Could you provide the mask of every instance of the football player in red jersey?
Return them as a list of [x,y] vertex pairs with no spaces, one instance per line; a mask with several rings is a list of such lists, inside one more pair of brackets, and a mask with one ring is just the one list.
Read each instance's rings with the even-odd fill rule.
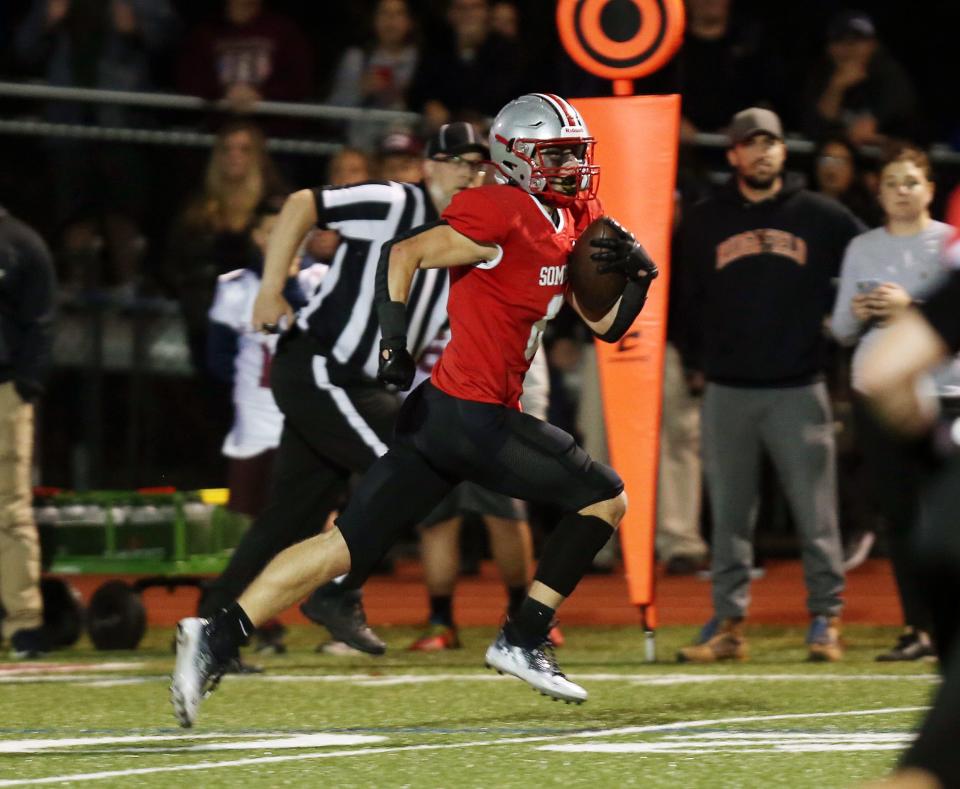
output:
[[[587,699],[586,691],[562,675],[546,637],[556,608],[570,595],[623,516],[627,504],[622,481],[612,469],[591,459],[566,432],[520,412],[518,402],[524,376],[546,323],[567,299],[580,312],[567,284],[566,263],[576,238],[601,211],[595,196],[599,169],[591,163],[594,141],[574,106],[550,94],[528,94],[509,103],[498,115],[489,134],[498,183],[457,194],[438,222],[383,245],[378,273],[378,312],[382,332],[379,379],[402,390],[410,387],[416,369],[406,338],[406,299],[417,268],[451,268],[449,307],[452,338],[429,379],[410,395],[400,412],[391,449],[367,471],[335,528],[280,553],[235,603],[212,620],[188,619],[180,622],[172,694],[176,715],[183,725],[192,725],[202,694],[216,681],[222,663],[256,626],[342,572],[364,578],[398,535],[424,518],[452,487],[465,479],[516,498],[559,505],[565,512],[543,548],[534,582],[518,613],[507,622],[485,655],[488,666],[523,679],[546,696],[578,703]],[[621,298],[600,321],[585,321],[602,341],[618,342],[639,313],[657,269],[633,236],[621,228],[615,237],[594,240],[599,270],[620,270],[629,280]]]

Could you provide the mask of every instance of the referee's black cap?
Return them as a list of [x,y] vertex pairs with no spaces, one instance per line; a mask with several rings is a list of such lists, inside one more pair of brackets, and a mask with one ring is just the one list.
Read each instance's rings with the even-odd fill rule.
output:
[[489,159],[489,150],[483,138],[476,130],[472,124],[465,122],[453,122],[442,125],[428,140],[425,153],[427,158],[433,158],[438,155],[453,156],[473,152],[481,154],[485,159]]

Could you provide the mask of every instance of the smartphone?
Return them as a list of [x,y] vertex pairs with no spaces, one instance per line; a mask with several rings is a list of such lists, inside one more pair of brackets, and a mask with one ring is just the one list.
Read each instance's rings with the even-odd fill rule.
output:
[[882,284],[882,280],[872,279],[865,279],[856,281],[856,286],[858,293],[863,294],[870,293]]

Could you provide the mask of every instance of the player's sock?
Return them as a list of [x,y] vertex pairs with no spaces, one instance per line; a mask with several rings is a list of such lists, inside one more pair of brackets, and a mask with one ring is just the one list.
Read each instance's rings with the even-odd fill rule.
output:
[[453,626],[452,610],[452,595],[431,595],[429,599],[430,607],[430,615],[429,620],[430,624],[451,627]]
[[508,641],[514,644],[528,648],[537,647],[545,641],[555,614],[555,610],[532,598],[526,597],[515,615],[511,616],[504,628]]
[[[596,553],[606,544],[614,530],[606,521],[597,517],[571,513],[562,518],[544,546],[535,579],[564,597],[569,596],[589,568]],[[555,614],[555,610],[532,598],[526,597],[515,616],[511,616],[505,628],[506,637],[512,642],[528,648],[536,646],[545,641]]]
[[544,545],[536,573],[535,579],[564,597],[568,597],[591,566],[595,556],[613,534],[613,527],[601,518],[571,512],[562,518]]
[[226,608],[221,610],[212,620],[208,630],[208,634],[211,651],[219,661],[224,662],[238,656],[240,646],[245,646],[248,642],[255,629],[250,619],[236,601]]
[[507,614],[509,618],[513,618],[519,610],[526,597],[527,591],[527,586],[510,586],[507,588],[508,596],[508,605]]

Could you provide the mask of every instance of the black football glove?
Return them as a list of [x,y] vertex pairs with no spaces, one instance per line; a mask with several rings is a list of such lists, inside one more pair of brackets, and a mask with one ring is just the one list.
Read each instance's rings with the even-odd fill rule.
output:
[[381,330],[380,352],[378,359],[378,379],[383,383],[403,391],[407,390],[411,387],[416,371],[415,362],[407,349],[406,334],[406,305],[396,301],[387,301],[377,304],[377,312]]
[[408,390],[412,385],[416,371],[416,365],[412,356],[407,349],[405,336],[381,339],[377,378],[383,383],[403,391]]
[[596,238],[590,241],[591,246],[603,250],[591,254],[591,259],[598,262],[597,270],[600,274],[615,271],[619,271],[631,280],[638,282],[644,281],[648,283],[658,276],[658,268],[634,236],[615,220],[609,218],[605,219],[614,233],[613,237]]

